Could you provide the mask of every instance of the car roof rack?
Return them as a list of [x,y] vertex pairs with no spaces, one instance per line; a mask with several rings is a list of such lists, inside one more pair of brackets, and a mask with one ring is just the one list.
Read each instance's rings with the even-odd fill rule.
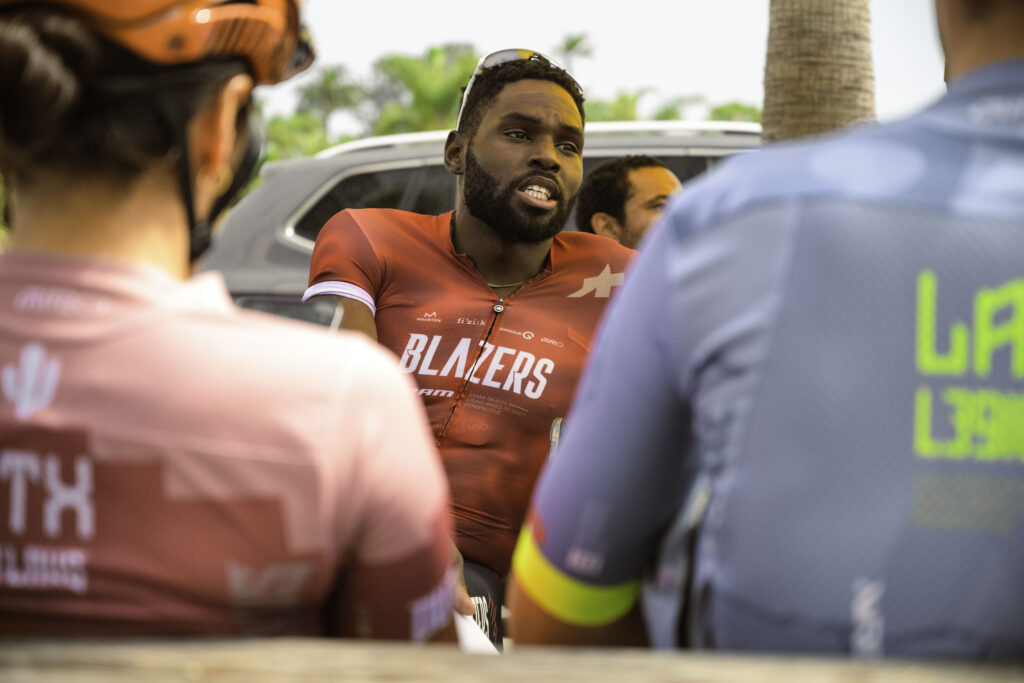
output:
[[370,137],[350,141],[333,146],[323,150],[315,155],[316,159],[327,158],[356,151],[417,145],[422,144],[444,142],[448,134],[448,130],[429,131]]
[[[669,135],[702,134],[715,133],[759,136],[762,132],[760,123],[727,121],[687,121],[683,120],[649,121],[626,121],[594,122],[586,125],[585,132],[592,133],[629,134],[646,133],[655,133]],[[357,151],[411,146],[425,144],[437,144],[445,141],[449,131],[444,130],[429,131],[378,136],[354,140],[330,147],[316,154],[317,159],[329,158]]]
[[726,121],[649,120],[645,121],[605,121],[586,124],[585,132],[602,133],[647,133],[654,132],[668,134],[708,133],[717,133],[755,135],[760,135],[762,131],[761,124],[752,122]]

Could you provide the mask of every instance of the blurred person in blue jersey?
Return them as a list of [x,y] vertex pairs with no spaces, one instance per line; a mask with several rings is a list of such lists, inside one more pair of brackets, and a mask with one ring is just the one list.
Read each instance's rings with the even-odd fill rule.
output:
[[670,204],[609,311],[555,456],[541,477],[514,558],[510,601],[516,643],[639,643],[709,649],[917,658],[1024,659],[1024,327],[1024,1],[936,0],[937,21],[947,60],[948,95],[908,119],[735,158]]

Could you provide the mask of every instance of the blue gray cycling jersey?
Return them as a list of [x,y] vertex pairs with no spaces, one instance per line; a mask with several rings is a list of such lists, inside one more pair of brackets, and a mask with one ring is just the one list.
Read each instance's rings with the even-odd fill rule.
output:
[[[732,160],[676,200],[646,245],[610,310],[557,452],[538,486],[525,542],[540,549],[549,579],[531,585],[536,562],[517,550],[519,579],[534,598],[553,578],[614,591],[648,573],[643,593],[654,643],[730,649],[992,658],[1024,657],[1024,60],[976,71],[954,84],[945,98],[913,118],[807,144],[778,146]],[[540,604],[572,621],[573,606],[543,595]]]

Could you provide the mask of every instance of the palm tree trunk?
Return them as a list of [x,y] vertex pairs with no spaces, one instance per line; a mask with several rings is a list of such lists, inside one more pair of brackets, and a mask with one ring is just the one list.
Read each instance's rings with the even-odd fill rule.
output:
[[874,119],[875,114],[873,69],[871,49],[869,0],[771,0],[769,30],[764,82],[763,133],[764,140],[779,140],[821,133],[841,128],[854,122]]

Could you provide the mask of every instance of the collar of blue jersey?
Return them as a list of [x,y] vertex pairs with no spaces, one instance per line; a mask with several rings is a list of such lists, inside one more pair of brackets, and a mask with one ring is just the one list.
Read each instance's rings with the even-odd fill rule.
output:
[[965,74],[950,85],[947,95],[917,115],[908,119],[911,124],[922,124],[929,128],[945,130],[955,134],[967,135],[975,139],[1024,141],[1024,58],[993,64]]
[[949,85],[947,94],[952,98],[959,98],[965,96],[976,96],[991,91],[1011,95],[1015,93],[1024,94],[1024,57],[995,63],[982,67],[967,73]]

